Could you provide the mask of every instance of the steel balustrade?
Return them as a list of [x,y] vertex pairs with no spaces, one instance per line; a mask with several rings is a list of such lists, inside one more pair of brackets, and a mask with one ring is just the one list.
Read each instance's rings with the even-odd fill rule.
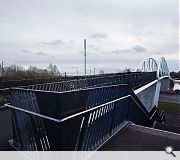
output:
[[[21,150],[97,150],[113,135],[120,129],[121,125],[124,120],[130,120],[135,123],[138,124],[149,126],[151,125],[150,117],[144,110],[139,102],[134,99],[132,95],[128,95],[117,99],[98,106],[92,108],[61,119],[57,119],[43,115],[37,113],[36,109],[30,111],[23,109],[10,105],[5,106],[12,108],[13,119],[15,123],[15,130],[16,135],[14,138],[17,148]],[[29,107],[33,104],[28,103]]]
[[42,90],[60,92],[67,91],[80,90],[80,89],[96,87],[101,86],[105,86],[121,84],[127,84],[133,89],[140,87],[156,79],[156,72],[132,72],[132,73],[120,75],[93,78],[76,80],[66,81],[50,83],[41,84],[37,85],[30,85],[27,87],[21,87],[24,88],[36,90]]
[[[113,110],[123,102],[114,102],[98,110],[91,113],[88,110],[98,105],[102,105],[129,94],[130,93],[141,106],[143,108],[143,112],[139,110],[139,114],[148,114],[146,110],[139,100],[134,94],[130,87],[135,88],[154,80],[156,76],[155,72],[151,72],[149,73],[135,73],[118,76],[113,76],[79,80],[75,81],[71,81],[50,83],[19,88],[11,88],[11,104],[15,108],[11,107],[13,115],[14,136],[13,139],[15,143],[16,141],[18,145],[12,144],[21,150],[95,150],[108,139],[108,137],[114,133],[118,127],[118,123],[128,118],[133,121],[139,124],[138,120],[130,111],[127,117],[122,116],[126,115],[121,109],[122,117],[117,115],[119,112]],[[88,113],[84,113],[83,116],[79,116],[72,120],[67,120],[62,123],[56,121],[56,120],[82,111],[87,109]],[[109,130],[108,126],[113,127],[111,133],[106,133]],[[116,115],[113,123],[109,120]],[[144,125],[144,122],[149,125],[149,121],[145,121],[140,123]],[[131,103],[128,99],[124,105]],[[97,135],[93,133],[97,130],[99,130]],[[68,141],[64,139],[69,134]],[[126,83],[123,85],[115,85],[115,84]],[[46,117],[51,117],[47,121]],[[129,106],[124,108],[128,109],[129,111]],[[73,132],[75,136],[72,136]]]
[[[122,84],[118,85],[114,85],[110,86],[98,87],[86,89],[72,91],[60,92],[45,91],[39,90],[34,90],[18,88],[13,88],[11,91],[11,104],[15,106],[23,109],[30,110],[37,112],[37,113],[41,113],[48,116],[52,116],[56,118],[60,118],[74,113],[80,111],[105,103],[126,95],[130,93],[134,95],[135,96],[134,92],[131,89],[128,85],[124,84],[125,85]],[[32,105],[33,108],[29,108],[29,104],[33,104]]]

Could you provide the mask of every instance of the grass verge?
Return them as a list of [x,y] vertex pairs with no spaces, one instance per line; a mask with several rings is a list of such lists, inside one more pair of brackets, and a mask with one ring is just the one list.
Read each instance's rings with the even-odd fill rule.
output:
[[180,114],[180,104],[172,102],[159,102],[158,105],[159,111],[163,111],[163,110],[168,113],[171,113]]

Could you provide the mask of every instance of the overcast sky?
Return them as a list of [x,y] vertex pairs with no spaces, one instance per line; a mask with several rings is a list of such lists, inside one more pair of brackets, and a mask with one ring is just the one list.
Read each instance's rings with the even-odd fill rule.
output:
[[98,73],[101,68],[107,72],[115,72],[126,67],[135,68],[144,59],[151,57],[157,59],[163,56],[166,60],[171,71],[173,70],[178,71],[180,66],[179,61],[179,9],[178,0],[89,0],[22,0],[0,0],[0,61],[5,61],[7,65],[15,64],[27,67],[27,66],[34,65],[41,67],[47,67],[49,63],[57,64],[61,72],[76,72],[72,67],[78,67],[79,72],[83,72],[83,39],[87,38],[87,65],[89,71],[95,67]]

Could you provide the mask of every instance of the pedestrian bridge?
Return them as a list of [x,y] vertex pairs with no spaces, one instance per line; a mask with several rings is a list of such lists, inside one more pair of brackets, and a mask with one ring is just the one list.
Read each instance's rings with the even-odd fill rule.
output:
[[135,72],[129,72],[127,73],[76,80],[42,84],[23,87],[11,88],[11,103],[5,105],[12,110],[13,132],[13,139],[9,141],[10,145],[17,150],[56,150],[60,151],[69,150],[76,150],[89,151],[100,150],[102,146],[108,142],[121,128],[125,121],[130,121],[138,125],[150,127],[153,125],[154,121],[159,118],[158,106],[158,102],[160,90],[167,90],[169,87],[170,76],[167,64],[164,58],[160,58],[158,62],[151,58],[149,58],[141,63],[137,68]]

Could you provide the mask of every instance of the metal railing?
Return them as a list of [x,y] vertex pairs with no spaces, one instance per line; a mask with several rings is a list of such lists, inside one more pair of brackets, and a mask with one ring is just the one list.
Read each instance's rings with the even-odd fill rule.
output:
[[13,134],[14,146],[21,150],[96,150],[110,138],[120,127],[121,123],[125,120],[129,120],[137,124],[148,126],[151,126],[151,120],[146,109],[136,96],[132,90],[133,89],[148,83],[156,79],[156,73],[152,72],[148,73],[133,73],[125,75],[93,78],[73,81],[60,82],[41,84],[43,85],[31,85],[26,87],[12,88],[11,91],[11,105],[5,105],[12,109],[13,129]]
[[[103,104],[127,95],[130,94],[134,96],[139,103],[141,103],[129,86],[125,84],[121,84],[119,85],[115,85],[102,87],[98,87],[86,89],[72,91],[62,92],[56,92],[37,90],[32,90],[20,88],[16,88],[12,89],[11,94],[11,104],[19,108],[21,108],[27,110],[32,110],[38,113],[41,113],[45,115],[54,117],[55,118],[60,118],[68,116],[68,115],[76,113],[86,109],[95,107],[95,106]],[[143,105],[140,106],[144,107]]]
[[[115,75],[117,74],[109,75],[105,76],[107,75],[96,77],[88,77],[87,79],[71,80],[67,81],[55,82],[39,84],[25,86],[21,86],[24,84],[20,84],[22,85],[17,88],[19,88],[34,90],[40,90],[47,91],[58,92],[71,91],[97,87],[114,85],[121,84],[128,84],[132,89],[136,89],[156,79],[156,73],[154,72],[146,72],[142,73],[138,72],[133,72],[131,73],[121,74]],[[1,89],[0,92],[0,105],[10,102],[10,93],[9,88],[5,88],[7,89]]]
[[23,88],[37,90],[54,91],[59,92],[77,90],[87,88],[89,88],[101,86],[105,86],[121,84],[127,84],[133,89],[140,87],[156,79],[156,72],[132,72],[132,73],[120,75],[116,75],[104,77],[98,77],[86,79],[75,80],[58,82],[48,83],[36,85],[30,85]]
[[129,95],[117,99],[103,104],[72,115],[66,117],[62,119],[58,119],[44,115],[34,110],[29,111],[24,109],[19,108],[8,104],[6,106],[12,109],[14,129],[15,134],[13,138],[16,143],[17,148],[21,150],[85,150],[96,150],[100,148],[111,137],[118,131],[121,125],[124,120],[129,120],[137,124],[148,126],[152,124],[149,116],[144,110],[139,102],[135,100],[133,96]]
[[8,81],[8,77],[3,77],[5,78],[3,82],[2,77],[0,77],[0,89],[13,87],[22,86],[37,84],[49,83],[53,82],[57,81],[55,82],[63,81],[65,78],[61,76],[54,76],[50,77],[39,78],[23,79],[11,80],[9,79]]

